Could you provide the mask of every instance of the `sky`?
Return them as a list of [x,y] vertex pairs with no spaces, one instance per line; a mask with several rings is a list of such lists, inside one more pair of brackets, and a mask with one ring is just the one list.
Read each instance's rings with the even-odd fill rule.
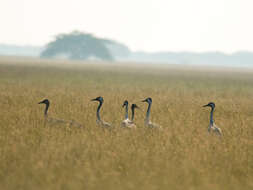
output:
[[27,45],[44,45],[53,40],[56,35],[60,33],[68,33],[76,30],[91,33],[98,37],[113,39],[123,43],[128,46],[131,50],[152,52],[159,51],[192,51],[196,52],[217,51],[221,51],[227,53],[232,53],[238,51],[253,51],[253,0],[103,0],[0,0],[0,43],[6,44]]

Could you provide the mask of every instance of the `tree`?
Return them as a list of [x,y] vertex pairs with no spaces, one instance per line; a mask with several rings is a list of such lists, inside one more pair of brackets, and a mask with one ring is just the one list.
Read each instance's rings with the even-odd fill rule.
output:
[[63,34],[57,35],[55,40],[46,45],[46,49],[41,53],[41,57],[49,58],[53,57],[57,57],[59,55],[64,55],[68,57],[70,59],[78,59],[76,60],[88,59],[92,57],[105,60],[113,60],[113,56],[111,55],[110,51],[102,40],[93,36],[93,35],[75,31],[69,34]]

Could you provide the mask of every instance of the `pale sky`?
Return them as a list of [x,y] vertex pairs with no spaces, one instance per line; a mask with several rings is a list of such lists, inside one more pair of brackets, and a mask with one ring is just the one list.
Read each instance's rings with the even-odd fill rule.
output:
[[253,51],[253,0],[0,0],[0,43],[23,45],[44,45],[50,41],[59,33],[66,33],[76,30],[91,33],[99,37],[103,37],[116,40],[125,44],[133,50],[154,51],[195,51],[199,52],[210,51],[222,51],[228,53],[244,50]]

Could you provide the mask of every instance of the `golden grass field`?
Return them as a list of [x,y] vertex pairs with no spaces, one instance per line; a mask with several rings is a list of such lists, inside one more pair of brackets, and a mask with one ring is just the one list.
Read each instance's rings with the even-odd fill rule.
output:
[[[0,63],[0,188],[5,190],[14,189],[38,190],[40,189],[55,190],[59,189],[118,190],[124,189],[153,190],[173,189],[178,190],[224,190],[253,189],[253,70],[204,67],[200,68],[185,65],[175,66],[122,63],[79,62],[57,61],[2,57]],[[119,127],[121,122],[124,118],[124,110],[121,105],[125,99],[140,106],[142,110],[136,110],[137,130],[124,130]],[[49,111],[49,116],[68,120],[73,119],[83,124],[85,128],[81,129],[62,125],[44,125],[44,105],[37,105],[43,98],[47,98],[52,102]],[[222,139],[207,133],[210,109],[201,107],[211,101],[217,103],[214,118],[216,123],[223,131]],[[111,131],[103,130],[96,125],[95,113],[98,103],[89,101],[98,96],[103,96],[105,101],[101,111],[101,118],[113,124],[115,128]],[[144,116],[148,105],[140,101],[148,97],[152,97],[153,101],[150,120],[163,126],[164,130],[160,131],[151,130],[144,127]]]

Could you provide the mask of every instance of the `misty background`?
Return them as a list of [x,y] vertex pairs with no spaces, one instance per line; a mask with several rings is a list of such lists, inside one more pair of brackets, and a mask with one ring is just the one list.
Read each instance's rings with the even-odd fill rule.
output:
[[130,61],[141,63],[185,64],[204,65],[247,67],[253,66],[253,28],[251,24],[253,2],[249,0],[180,0],[176,1],[172,0],[165,1],[161,0],[141,0],[137,1],[131,0],[114,0],[102,1],[96,0],[92,1],[84,0],[62,1],[58,0],[52,1],[11,0],[0,2],[0,19],[1,23],[0,42],[0,56],[21,56],[77,60],[91,60]]

